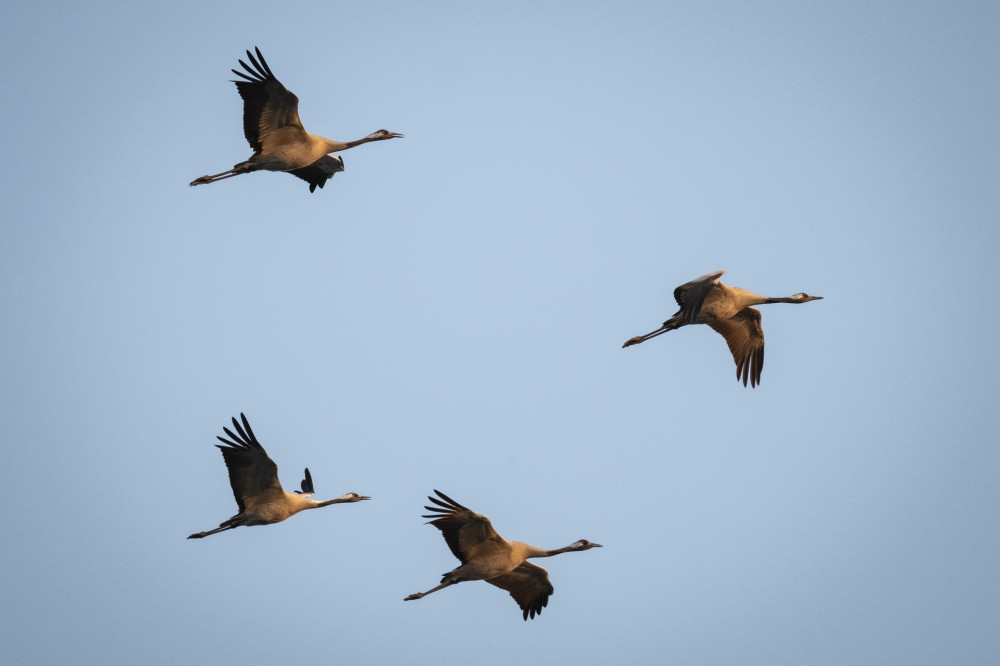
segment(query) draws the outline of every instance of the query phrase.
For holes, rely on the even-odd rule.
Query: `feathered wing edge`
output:
[[[252,450],[259,449],[262,453],[264,449],[256,438],[244,413],[240,413],[242,425],[232,416],[232,423],[236,433],[230,430],[226,427],[223,427],[224,432],[234,441],[230,441],[220,435],[216,438],[229,446],[216,445],[225,455],[227,451],[235,451],[244,456],[249,455]]]
[[[327,155],[306,166],[287,172],[307,182],[311,193],[318,187],[322,189],[327,181],[333,177],[336,173],[344,171],[344,162],[342,157]]]
[[[724,337],[736,364],[736,378],[746,386],[749,380],[752,389],[759,384],[764,361],[764,338],[761,323],[761,311],[748,306],[728,320],[723,320],[710,323],[711,328]]]
[[[297,112],[298,98],[275,78],[257,46],[255,49],[257,58],[247,49],[247,56],[253,67],[242,60],[237,60],[247,73],[231,69],[231,71],[243,80],[233,80],[244,103],[243,121],[245,138],[256,154],[262,151],[264,142],[271,130],[290,126],[305,132]]]
[[[680,309],[674,316],[680,316],[681,320],[686,324],[694,323],[707,296],[716,285],[725,271],[721,270],[702,276],[675,288],[674,297]]]
[[[259,62],[249,50],[245,51],[254,68],[249,67],[241,58],[238,62],[249,72],[251,76],[245,74],[234,69],[230,70],[235,74],[252,82],[263,82],[269,79],[277,81],[257,46],[255,50]]]
[[[277,465],[271,460],[262,446],[256,438],[245,415],[240,413],[242,424],[233,417],[232,422],[235,432],[226,427],[222,428],[232,441],[218,435],[216,438],[227,446],[216,445],[223,453],[235,499],[241,513],[247,508],[242,495],[243,490],[252,493],[265,489],[281,489],[277,474]]]
[[[437,512],[432,515],[423,515],[424,518],[439,518],[451,513],[471,510],[457,502],[440,491],[435,489],[434,491],[441,499],[436,498],[432,496],[428,496],[428,500],[439,506],[424,506],[427,511]]]
[[[427,521],[440,530],[447,544],[455,557],[464,564],[468,560],[462,550],[459,534],[460,529],[466,521],[460,514],[475,515],[471,510],[458,503],[437,489],[433,490],[441,499],[430,496],[427,499],[438,506],[425,506],[424,508],[433,513],[420,516],[431,520]]]
[[[485,580],[490,584],[507,591],[523,611],[523,620],[527,620],[541,614],[543,608],[547,606],[548,598],[555,593],[545,569],[532,563],[524,562],[511,572]]]

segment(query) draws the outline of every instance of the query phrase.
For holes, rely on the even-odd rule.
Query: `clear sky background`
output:
[[[996,287],[1000,271],[1000,9],[995,2],[679,3],[295,3],[39,3],[5,3],[0,30],[5,135],[0,236],[0,437],[5,462],[0,468],[0,643],[5,663],[767,663],[996,663],[1000,656],[1000,472]],[[348,141],[384,127],[407,137],[343,152],[347,169],[315,194],[288,174],[256,173],[193,189],[187,183],[248,158],[231,68],[255,44],[299,102],[308,131]],[[473,581],[406,604],[457,564],[438,532],[419,517],[433,487],[491,518],[500,535],[552,549],[585,537],[606,547],[545,560],[556,592],[541,617],[526,623],[504,591]],[[623,351],[625,339],[654,329],[674,312],[673,287],[720,268],[726,283],[775,297],[805,291],[825,301],[761,307],[768,347],[761,387],[743,388],[723,339],[706,327],[689,327]],[[243,410],[291,490],[309,465],[320,500],[355,491],[374,501],[307,512],[284,523],[186,541],[237,512],[215,436]]]

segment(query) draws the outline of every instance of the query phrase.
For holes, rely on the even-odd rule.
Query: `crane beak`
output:
[[[390,138],[404,138],[404,135],[400,133],[396,133],[392,132],[390,134]]]
[[[594,547],[604,547],[600,544],[594,543],[591,543],[591,546]]]
[[[365,500],[369,500],[372,498],[369,496],[360,496],[358,500],[359,501]]]

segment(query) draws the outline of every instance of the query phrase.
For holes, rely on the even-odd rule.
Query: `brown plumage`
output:
[[[718,280],[726,271],[718,271],[703,276],[676,288],[673,293],[680,309],[658,329],[645,335],[633,337],[624,343],[623,347],[631,346],[683,326],[693,324],[706,324],[724,337],[737,365],[736,376],[746,387],[748,380],[753,388],[759,383],[764,361],[764,341],[760,311],[749,306],[772,303],[803,303],[823,298],[799,292],[790,297],[774,298],[761,296],[737,287],[724,285]]]
[[[297,112],[298,98],[275,78],[259,50],[255,47],[256,57],[248,50],[247,55],[253,66],[238,60],[247,73],[231,70],[244,80],[234,81],[244,102],[243,126],[245,137],[255,153],[246,161],[235,165],[233,169],[216,174],[203,176],[191,182],[191,186],[209,183],[258,170],[285,171],[309,183],[310,192],[320,187],[336,173],[344,170],[343,158],[328,155],[366,143],[402,137],[404,135],[381,129],[359,140],[345,143],[310,134],[305,131]]]
[[[307,467],[301,485],[301,492],[288,493],[283,490],[277,475],[277,466],[269,457],[256,438],[245,415],[241,413],[242,425],[233,417],[234,432],[224,427],[224,431],[232,440],[217,436],[226,446],[216,445],[222,452],[228,470],[231,486],[240,512],[222,523],[215,529],[190,535],[189,539],[199,538],[241,526],[258,525],[280,522],[300,511],[340,503],[348,503],[371,499],[370,497],[349,493],[332,500],[317,501],[310,498],[314,491],[311,475]]]
[[[462,565],[444,575],[440,585],[426,592],[409,595],[403,600],[415,600],[451,585],[468,580],[483,580],[508,592],[522,610],[524,621],[541,613],[554,591],[545,569],[526,561],[529,557],[548,557],[566,552],[588,550],[602,545],[581,540],[561,549],[545,550],[520,542],[507,542],[494,530],[489,519],[466,508],[436,489],[435,492],[441,498],[427,497],[435,506],[424,506],[431,514],[422,517],[431,518],[429,522],[440,530],[453,554],[461,561]]]

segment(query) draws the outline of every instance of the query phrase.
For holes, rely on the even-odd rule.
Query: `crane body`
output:
[[[359,140],[347,142],[335,141],[306,132],[297,113],[298,99],[274,77],[259,49],[255,47],[256,57],[248,50],[247,55],[253,66],[239,60],[246,72],[230,70],[244,80],[234,81],[244,102],[244,134],[254,153],[249,159],[224,172],[200,177],[191,182],[191,186],[206,184],[259,170],[288,172],[308,182],[311,192],[323,187],[328,179],[344,169],[343,158],[329,155],[366,143],[403,137],[404,135],[381,129]]]
[[[235,432],[223,427],[224,431],[231,439],[216,437],[226,445],[215,445],[222,451],[229,474],[231,486],[240,512],[220,524],[218,528],[189,535],[189,539],[201,538],[237,527],[270,524],[280,522],[301,511],[341,503],[350,503],[371,499],[352,492],[331,500],[319,501],[311,499],[314,489],[311,475],[307,467],[300,485],[301,491],[285,492],[278,479],[276,465],[269,457],[256,438],[245,415],[241,413],[242,426],[234,417],[232,421]]]
[[[764,360],[764,340],[760,312],[753,305],[776,303],[803,303],[823,298],[799,292],[789,297],[765,297],[743,289],[722,284],[719,279],[726,272],[721,270],[700,277],[674,289],[674,298],[681,308],[659,328],[647,334],[634,337],[624,343],[622,347],[629,347],[683,326],[694,324],[706,324],[722,335],[730,349],[737,367],[736,376],[746,386],[749,379],[752,388],[759,384]]]
[[[456,502],[440,491],[434,490],[439,498],[427,497],[436,506],[424,506],[432,514],[422,516],[441,531],[449,547],[462,564],[443,576],[440,584],[426,592],[411,594],[403,601],[416,600],[447,587],[464,581],[483,580],[508,592],[521,608],[525,620],[540,614],[554,591],[545,569],[525,560],[529,558],[551,557],[562,553],[586,550],[602,546],[582,539],[563,548],[548,550],[538,548],[522,542],[506,541],[493,529],[489,518],[475,513]]]

